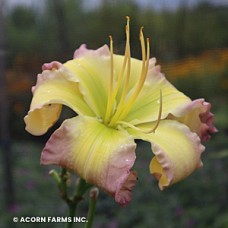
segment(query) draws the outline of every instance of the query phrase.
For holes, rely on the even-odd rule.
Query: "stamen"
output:
[[[158,117],[156,123],[153,129],[147,132],[148,133],[153,133],[151,132],[155,133],[155,131],[158,127],[161,119],[162,111],[162,90],[160,90],[160,96],[159,101],[160,103]]]
[[[113,94],[115,100],[115,98],[119,90],[121,83],[122,83],[125,70],[127,61],[128,59],[128,47],[130,52],[129,44],[128,46],[130,38],[130,36],[129,29],[130,31],[130,17],[128,16],[126,16],[127,22],[127,24],[125,28],[126,33],[126,37],[125,54],[124,59],[120,75],[118,77],[116,86]]]
[[[106,112],[104,120],[104,123],[108,123],[107,122],[112,112],[113,106],[112,102],[113,86],[114,69],[113,52],[113,40],[111,35],[109,36],[110,42],[110,75],[109,92],[107,104]]]
[[[113,41],[112,36],[109,36],[110,40],[110,86],[109,84],[110,88],[109,92],[110,96],[112,94],[113,86],[113,82],[114,68],[113,53]]]
[[[135,101],[137,97],[140,93],[143,87],[144,83],[145,82],[149,66],[150,50],[149,40],[147,37],[147,57],[146,55],[144,38],[142,30],[142,28],[141,27],[140,33],[140,37],[142,52],[142,68],[141,72],[140,79],[135,90],[125,105],[123,111],[122,109],[122,113],[118,116],[118,119],[124,119],[127,115]]]
[[[158,117],[155,125],[152,129],[148,130],[144,130],[139,127],[136,126],[127,122],[123,121],[117,121],[117,125],[118,124],[124,125],[130,128],[141,132],[146,134],[155,133],[155,131],[158,127],[161,119],[162,111],[162,92],[160,89],[160,96],[159,101],[160,103]]]
[[[130,122],[121,121],[117,121],[117,124],[124,125],[132,129],[145,133],[147,133],[147,131],[144,131],[144,130],[140,128],[135,126],[135,125],[128,123]]]
[[[118,115],[117,113],[121,114],[120,113],[123,109],[125,99],[127,94],[130,77],[131,63],[130,42],[130,38],[129,25],[129,19],[126,28],[126,44],[125,55],[127,64],[127,68],[126,77],[125,79],[123,91],[121,95],[121,98],[117,107],[117,110],[116,115]],[[129,18],[128,16],[127,18]],[[126,67],[126,64],[125,65]],[[122,76],[123,78],[123,75]]]
[[[126,40],[127,38],[126,45],[126,54],[125,54],[127,58],[127,71],[124,87],[123,92],[122,94],[120,103],[122,103],[122,99],[124,102],[127,93],[128,87],[130,76],[131,65],[131,61],[130,44],[130,38],[129,23],[129,19],[128,21],[128,25],[126,27]]]
[[[145,44],[143,32],[143,27],[141,27],[139,37],[141,45],[142,59],[142,67],[141,76],[140,76],[141,78],[144,70],[145,62],[146,59],[144,58],[146,57],[145,52]]]
[[[126,30],[126,41],[125,54],[123,63],[120,75],[118,76],[116,85],[114,89],[114,91],[112,87],[113,87],[114,67],[113,60],[113,43],[111,38],[110,41],[110,54],[111,68],[110,85],[112,82],[112,86],[110,91],[109,89],[109,94],[107,107],[105,116],[104,121],[104,123],[108,123],[112,114],[113,109],[115,101],[115,99],[120,87],[123,80],[125,70],[127,62],[127,61],[130,57],[130,48],[128,44],[129,44],[130,35],[129,32],[129,28],[130,20],[129,16],[126,16],[127,21]],[[129,79],[127,79],[127,83],[128,83]],[[127,68],[130,69],[130,66]],[[127,87],[129,85],[126,85],[126,86]]]

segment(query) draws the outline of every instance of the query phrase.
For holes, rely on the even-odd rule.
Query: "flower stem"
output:
[[[65,201],[68,206],[68,211],[69,209],[68,215],[70,218],[69,222],[66,224],[66,228],[70,228],[73,226],[73,222],[77,207],[78,203],[82,200],[84,195],[89,188],[91,188],[92,185],[87,183],[84,179],[80,178],[79,179],[77,182],[75,191],[73,195],[74,196],[69,196],[68,191],[68,183],[70,178],[69,173],[66,169],[62,168],[62,169],[61,173],[57,173],[55,170],[51,170],[49,173],[53,179],[54,179],[58,186],[61,198]]]
[[[75,192],[73,197],[68,199],[70,200],[68,201],[66,201],[68,205],[69,211],[69,217],[71,218],[70,223],[69,221],[66,225],[66,228],[71,228],[73,225],[73,221],[76,211],[78,203],[83,199],[83,196],[86,192],[92,185],[87,183],[86,182],[84,179],[80,178],[77,183]]]
[[[71,228],[73,225],[73,218],[75,214],[77,206],[79,202],[79,201],[72,203],[68,203],[69,210],[69,214],[68,215],[71,219],[68,223],[67,221],[66,228]]]
[[[87,223],[85,226],[87,228],[91,228],[92,226],[93,221],[94,217],[95,209],[98,196],[99,192],[98,188],[94,187],[95,188],[91,189],[90,194],[89,209],[87,217],[88,222]]]

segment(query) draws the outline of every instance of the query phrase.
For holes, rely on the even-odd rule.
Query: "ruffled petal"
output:
[[[135,149],[136,145],[132,137],[126,131],[120,131],[107,127],[94,118],[78,116],[74,118],[64,121],[60,128],[53,133],[42,152],[41,159],[41,164],[54,164],[62,166],[74,171],[88,182],[94,184],[102,189],[106,192],[114,197],[116,201],[122,205],[129,203],[131,199],[131,191],[136,182],[137,176],[135,172],[130,172],[135,160]]]
[[[136,100],[130,112],[126,117],[124,121],[129,122],[133,124],[137,124],[149,122],[156,121],[160,105],[160,92],[162,92],[162,113],[161,118],[163,119],[167,117],[170,113],[175,114],[178,112],[179,108],[185,104],[189,103],[190,99],[181,92],[176,89],[171,83],[170,84],[160,71],[160,66],[155,66],[151,64],[151,66],[148,71],[147,78],[145,82],[142,90]],[[138,67],[141,66],[139,62]]]
[[[132,195],[132,193],[131,195],[133,189],[136,184],[137,180],[137,173],[136,171],[132,171],[128,176],[125,182],[120,189],[116,192],[115,197],[116,202],[123,206],[127,204],[131,201]]]
[[[192,101],[185,105],[180,108],[179,116],[181,115],[181,117],[177,117],[172,116],[171,115],[169,119],[175,119],[183,123],[188,126],[194,132],[196,132],[203,141],[207,141],[211,138],[211,134],[215,133],[218,131],[214,125],[214,117],[213,113],[210,112],[211,108],[211,104],[207,102],[206,103],[204,99],[199,99]]]
[[[79,48],[75,50],[73,57],[74,59],[81,58],[87,55],[102,56],[109,56],[110,52],[109,54],[109,49],[107,45],[105,45],[101,47],[96,50],[91,49],[87,49],[86,44],[82,44]]]
[[[67,106],[79,114],[83,114],[91,116],[95,115],[86,103],[79,89],[79,86],[77,81],[60,63],[56,62],[51,62],[53,63],[43,65],[43,69],[46,69],[42,73],[38,75],[36,85],[32,88],[33,96],[32,100],[28,114],[24,119],[26,124],[26,130],[34,135],[41,135],[45,133],[58,119],[61,112],[62,104]]]
[[[129,128],[128,132],[136,138],[151,142],[152,150],[155,155],[152,160],[150,164],[150,171],[159,181],[159,187],[161,190],[168,186],[181,180],[185,178],[191,174],[194,170],[202,166],[202,163],[200,157],[205,148],[201,143],[200,139],[196,133],[191,132],[189,128],[183,124],[173,120],[162,120],[159,125],[155,133],[146,134]]]
[[[62,67],[62,63],[61,63],[57,61],[53,61],[49,63],[44,63],[42,66],[42,70],[44,71],[45,70],[49,70],[60,69]]]
[[[84,96],[87,103],[96,115],[98,117],[104,117],[106,110],[109,85],[110,75],[110,62],[109,51],[107,45],[104,46],[96,50],[88,50],[84,44],[77,50],[76,50],[74,55],[75,59],[68,61],[64,65],[77,79],[80,85],[80,90]]]

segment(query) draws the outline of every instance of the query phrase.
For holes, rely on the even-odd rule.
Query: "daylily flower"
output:
[[[37,83],[32,89],[33,95],[30,110],[25,118],[26,130],[34,135],[41,135],[46,133],[51,126],[58,120],[63,104],[69,107],[78,114],[70,119],[65,120],[60,127],[51,136],[41,154],[41,164],[55,164],[76,172],[81,177],[89,183],[96,185],[115,198],[119,204],[124,205],[131,201],[131,192],[137,180],[137,173],[131,170],[134,164],[136,157],[135,151],[136,147],[135,139],[149,141],[154,155],[149,166],[150,172],[158,179],[160,190],[189,176],[193,171],[202,166],[201,154],[204,150],[201,140],[207,140],[216,130],[213,124],[213,115],[210,111],[211,106],[202,99],[193,101],[170,84],[160,71],[160,67],[156,65],[156,58],[150,58],[149,38],[145,42],[142,29],[140,31],[140,40],[142,52],[142,61],[131,57],[129,27],[129,20],[127,16],[126,35],[126,46],[124,56],[114,54],[112,37],[110,37],[110,51],[107,44],[96,50],[88,50],[84,44],[74,53],[74,59],[62,64],[56,61],[43,65],[43,72],[38,75]]]

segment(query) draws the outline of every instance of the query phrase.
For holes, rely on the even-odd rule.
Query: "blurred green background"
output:
[[[52,0],[32,1],[28,4],[10,4],[11,1],[0,0],[0,63],[1,127],[0,212],[0,228],[10,227],[64,227],[62,223],[38,224],[17,224],[12,222],[13,216],[66,216],[66,207],[59,197],[55,183],[47,173],[54,167],[39,166],[39,158],[42,148],[53,130],[43,137],[35,137],[28,134],[24,129],[23,118],[28,111],[31,98],[31,86],[35,84],[36,76],[41,70],[41,64],[55,60],[62,62],[72,58],[74,50],[84,43],[90,48],[96,49],[105,43],[109,44],[109,34],[113,36],[115,53],[124,54],[125,36],[124,27],[126,22],[125,15],[131,16],[131,49],[133,57],[140,58],[140,45],[138,37],[140,27],[144,26],[145,36],[150,37],[151,45],[151,56],[155,56],[162,67],[162,71],[173,84],[193,99],[203,97],[208,101],[212,103],[216,126],[220,130],[206,145],[206,150],[201,157],[205,166],[185,180],[162,192],[158,188],[157,183],[149,173],[149,165],[151,157],[150,145],[146,143],[138,142],[136,169],[139,174],[139,181],[133,192],[133,200],[131,204],[123,208],[117,205],[112,198],[101,192],[99,197],[94,224],[95,228],[144,227],[179,228],[203,227],[224,228],[228,227],[228,185],[227,181],[228,165],[228,31],[228,3],[220,1],[194,1],[198,4],[191,4],[192,1],[179,0],[168,2],[163,0],[159,8],[152,5],[153,1],[109,0],[96,1],[90,0],[85,1],[75,0]],[[86,216],[87,206],[87,200],[80,205],[77,216]],[[66,109],[61,118],[71,115],[70,111]],[[78,224],[74,227],[83,227],[84,224]]]

